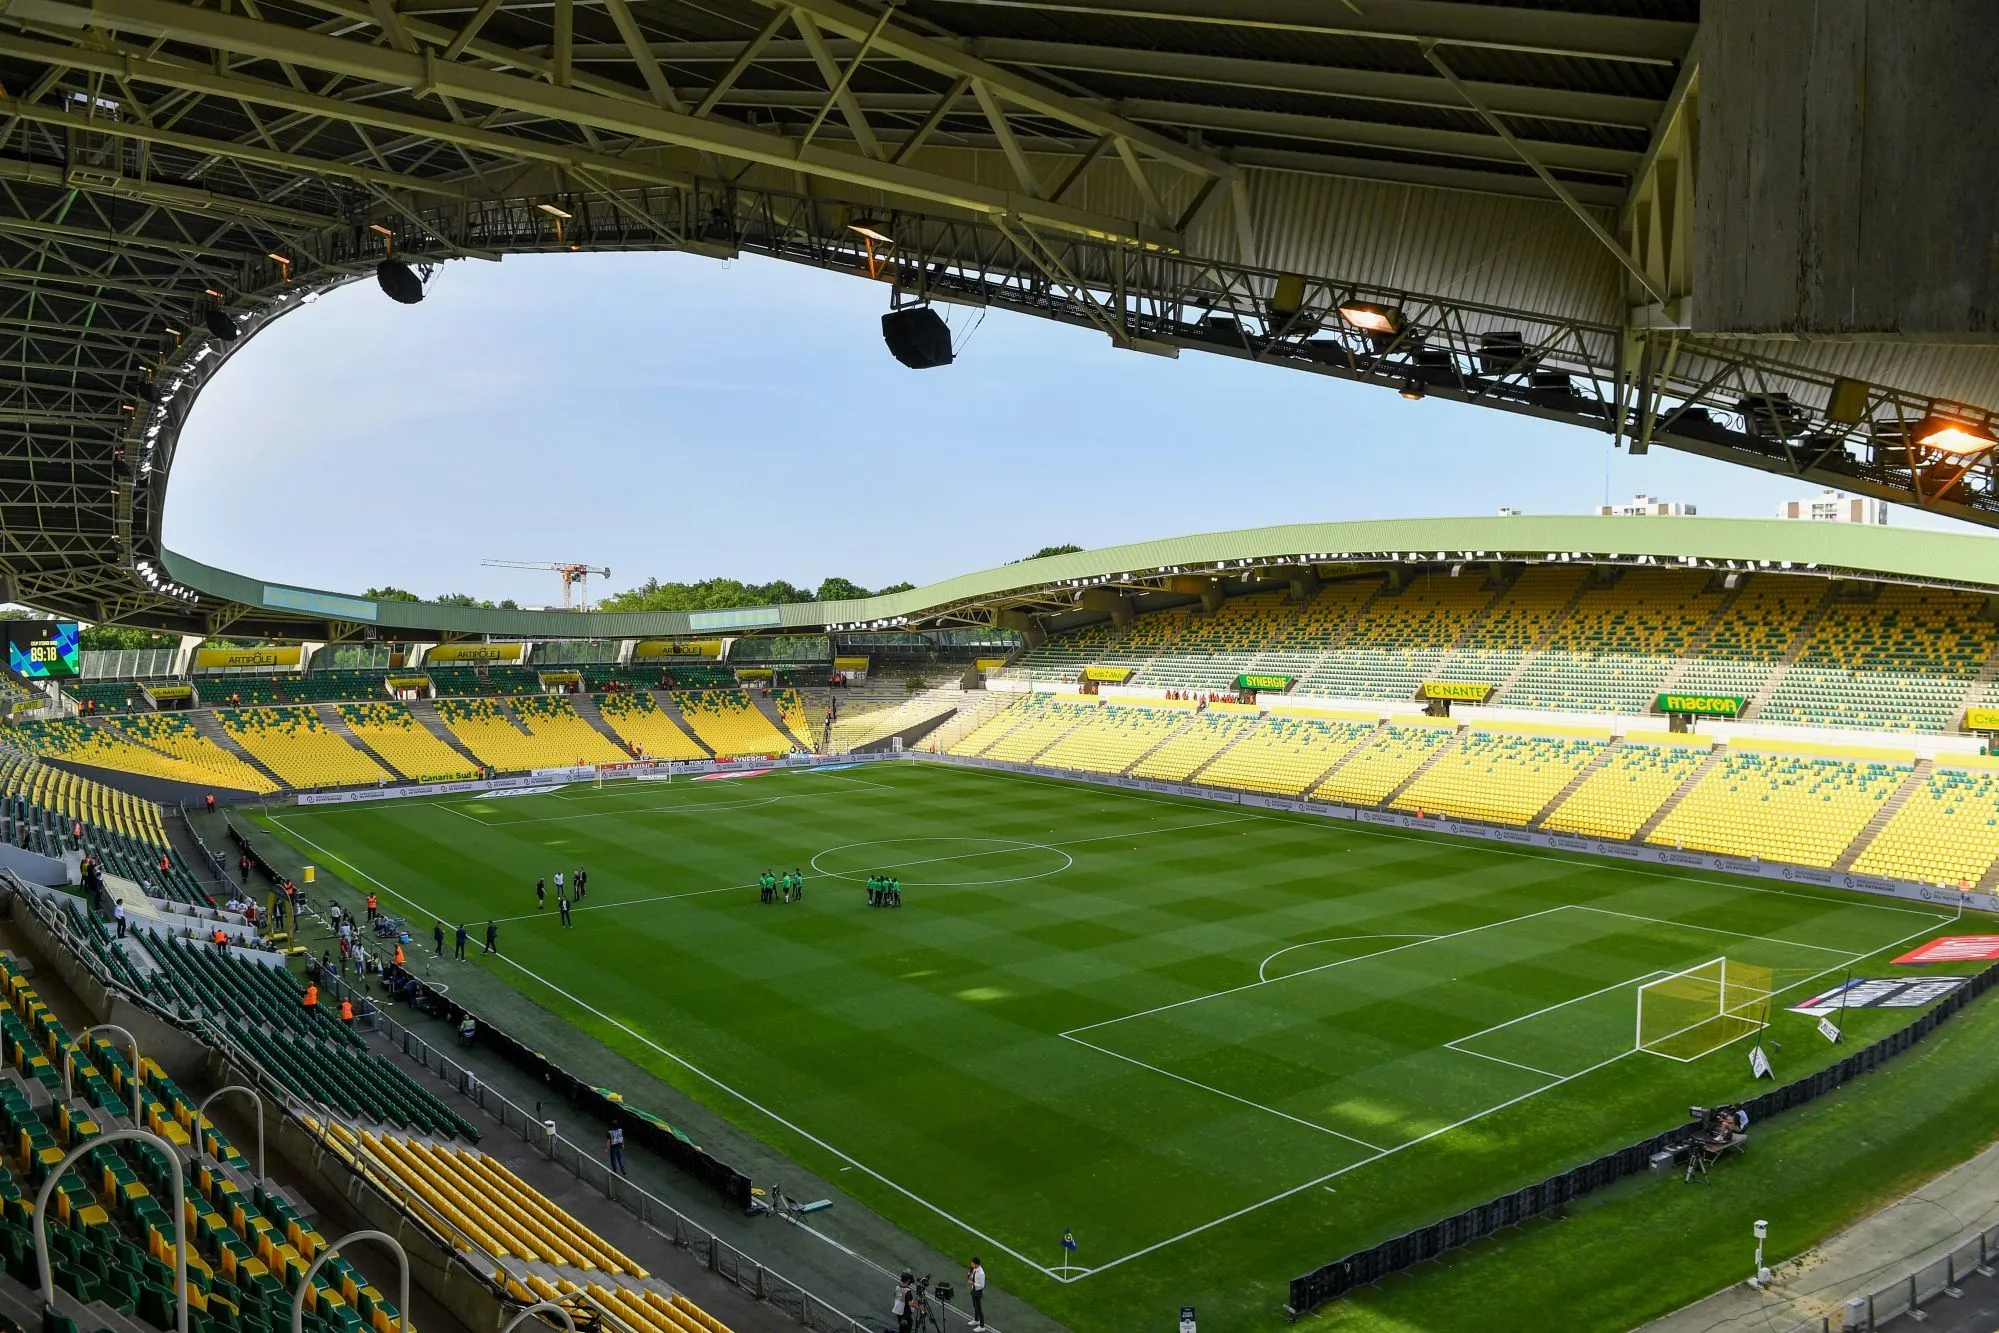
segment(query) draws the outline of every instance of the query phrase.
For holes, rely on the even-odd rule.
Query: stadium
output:
[[[0,680],[0,1333],[577,1333],[1350,1329],[1815,1330],[1992,1326],[1999,1035],[1999,560],[1989,203],[1991,23],[1976,0],[1795,6],[1746,0],[548,0],[14,0],[0,7],[1,595],[10,660]],[[561,565],[563,610],[427,601],[219,567],[167,547],[168,489],[196,402],[263,332],[355,284],[389,310],[450,300],[448,265],[647,250],[820,270],[880,293],[882,357],[934,377],[966,350],[946,315],[996,310],[1093,332],[1118,352],[1312,379],[1332,403],[1434,399],[1644,458],[1658,451],[1839,492],[1819,522],[1645,513],[1425,517],[1419,459],[1377,517],[1185,533],[1046,554],[870,595],[672,610],[569,609],[587,565]],[[1114,493],[1144,443],[1092,441],[1081,479]],[[726,507],[721,468],[686,494]]]

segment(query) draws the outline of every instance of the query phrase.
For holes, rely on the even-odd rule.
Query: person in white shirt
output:
[[[893,1299],[891,1313],[896,1317],[898,1333],[910,1333],[912,1325],[910,1304],[914,1279],[910,1270],[904,1270],[898,1282]]]
[[[971,1298],[973,1317],[971,1327],[975,1330],[984,1329],[984,1324],[982,1304],[983,1294],[986,1284],[986,1275],[979,1257],[974,1255],[968,1269],[966,1286]]]

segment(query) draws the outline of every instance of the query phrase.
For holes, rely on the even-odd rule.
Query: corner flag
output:
[[[1066,1229],[1061,1242],[1062,1248],[1066,1251],[1072,1252],[1076,1250],[1077,1246],[1072,1229]]]

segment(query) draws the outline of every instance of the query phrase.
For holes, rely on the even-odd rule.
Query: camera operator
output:
[[[984,1329],[982,1302],[986,1281],[986,1275],[979,1257],[974,1254],[967,1271],[966,1286],[971,1302],[973,1317],[971,1327],[974,1331]]]
[[[913,1324],[914,1276],[912,1270],[904,1269],[900,1277],[894,1295],[891,1312],[896,1318],[897,1333],[911,1333]]]

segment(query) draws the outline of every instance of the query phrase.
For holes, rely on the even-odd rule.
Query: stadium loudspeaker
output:
[[[224,341],[235,341],[240,335],[240,331],[233,320],[221,309],[212,307],[203,312],[204,324],[210,333]]]
[[[915,306],[883,314],[881,323],[884,341],[897,360],[911,369],[935,368],[951,364],[954,359],[950,331],[942,317],[930,306]]]
[[[378,264],[376,271],[377,281],[383,292],[396,302],[407,305],[417,304],[424,299],[425,289],[422,280],[415,271],[401,261],[391,258],[386,258]]]

